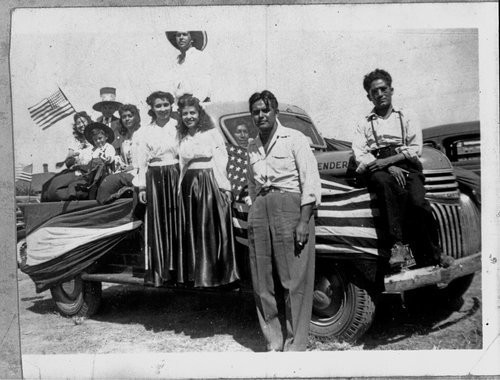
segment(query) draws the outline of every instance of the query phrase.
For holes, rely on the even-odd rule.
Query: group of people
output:
[[[146,236],[148,255],[148,282],[160,285],[168,282],[192,284],[196,287],[210,287],[229,284],[240,278],[237,265],[232,226],[231,202],[232,198],[231,188],[226,171],[228,156],[224,139],[205,112],[199,99],[189,94],[181,95],[177,102],[178,117],[173,117],[174,96],[169,92],[155,91],[146,98],[149,109],[150,123],[141,127],[139,111],[135,105],[117,103],[115,88],[106,87],[101,90],[101,100],[92,107],[103,114],[94,123],[84,111],[74,114],[74,131],[75,141],[69,148],[65,162],[68,168],[81,167],[98,158],[108,169],[107,174],[99,184],[96,199],[104,203],[112,195],[124,188],[136,188],[140,202],[146,204]],[[113,116],[117,110],[120,118]]]
[[[171,117],[175,97],[169,92],[157,91],[148,96],[150,124],[140,127],[139,112],[135,106],[116,104],[114,89],[105,88],[100,91],[104,100],[93,107],[104,115],[94,124],[84,112],[75,114],[74,134],[76,141],[70,149],[66,164],[82,163],[98,155],[123,168],[106,177],[111,187],[136,186],[139,200],[147,205],[146,220],[149,281],[158,285],[166,282],[189,283],[197,287],[210,287],[230,284],[240,278],[233,236],[231,209],[232,195],[227,173],[228,155],[223,137],[205,112],[199,99],[189,94],[181,95],[177,100],[178,118]],[[313,299],[315,264],[314,210],[321,203],[321,184],[317,164],[306,137],[300,132],[281,124],[278,118],[279,110],[277,98],[268,90],[255,93],[249,98],[249,110],[254,124],[260,133],[254,138],[249,138],[247,125],[236,126],[235,138],[247,150],[248,166],[248,237],[250,270],[259,322],[269,351],[306,350]],[[436,226],[429,204],[425,199],[424,179],[419,158],[422,148],[422,132],[413,115],[392,105],[392,79],[386,71],[377,69],[365,76],[363,85],[374,108],[357,127],[353,143],[353,151],[357,164],[357,172],[378,199],[384,234],[379,242],[388,253],[387,262],[391,267],[400,269],[414,264],[408,242],[406,221],[414,221],[411,228],[418,229],[416,245],[425,257],[417,257],[417,262],[450,266],[453,259],[440,253]],[[118,110],[120,118],[113,119],[114,110]]]

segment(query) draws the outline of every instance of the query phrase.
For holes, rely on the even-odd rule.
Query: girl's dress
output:
[[[219,132],[215,128],[192,135],[188,135],[180,140],[179,153],[181,172],[180,189],[181,244],[177,269],[177,281],[185,283],[194,283],[194,287],[209,287],[228,284],[239,279],[239,274],[236,262],[232,224],[231,204],[222,193],[222,190],[230,191],[230,185],[226,172],[228,157],[224,141]]]
[[[149,269],[146,280],[158,286],[167,281],[171,280],[175,281],[176,257],[179,247],[179,221],[177,192],[179,177],[177,123],[175,119],[170,119],[162,128],[154,122],[138,130],[134,135],[138,171],[136,181],[140,189],[145,187],[147,200],[147,237]]]

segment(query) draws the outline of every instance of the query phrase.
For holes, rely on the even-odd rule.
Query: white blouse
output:
[[[212,167],[218,187],[223,190],[231,190],[230,182],[227,177],[227,169],[228,155],[223,137],[217,129],[214,128],[203,132],[198,131],[192,136],[188,134],[180,141],[179,152],[180,165],[181,173],[185,173],[189,168],[190,161],[194,159],[205,158],[210,158],[206,167]]]
[[[163,166],[178,163],[178,151],[179,147],[177,135],[177,121],[172,118],[162,127],[158,126],[155,122],[143,127],[136,131],[133,137],[132,157],[135,157],[138,171],[137,176],[137,185],[143,188],[146,184],[146,174],[148,166]]]
[[[71,149],[75,153],[80,153],[75,156],[75,161],[77,165],[87,165],[91,161],[92,157],[93,148],[92,144],[88,143],[87,141],[81,142],[76,139],[74,139],[73,143],[68,147],[70,151]]]

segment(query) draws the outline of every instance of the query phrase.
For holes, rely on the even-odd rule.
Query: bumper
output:
[[[445,285],[455,279],[475,272],[481,269],[481,251],[474,254],[455,260],[453,265],[447,268],[433,267],[427,267],[406,271],[391,275],[385,277],[385,293],[398,293],[430,285]]]

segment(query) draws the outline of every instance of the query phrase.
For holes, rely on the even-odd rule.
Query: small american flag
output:
[[[15,169],[15,181],[19,181],[18,180],[31,182],[32,178],[33,164],[27,165],[28,166],[24,166],[21,164],[16,164]]]
[[[55,93],[44,99],[35,105],[28,108],[31,117],[35,123],[43,129],[47,128],[69,115],[76,112],[74,108],[60,88]]]
[[[228,178],[231,184],[231,189],[236,201],[242,201],[244,197],[248,194],[247,189],[247,153],[246,149],[232,144],[227,144],[227,149],[229,158],[227,168]]]

